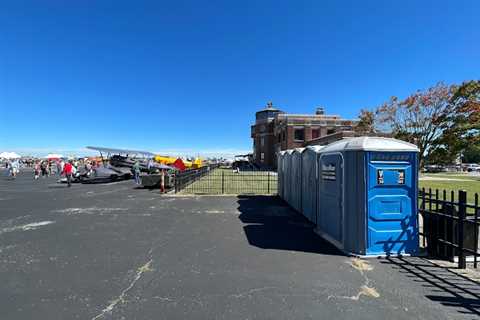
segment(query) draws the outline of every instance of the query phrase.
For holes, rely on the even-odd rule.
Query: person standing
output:
[[[66,175],[68,187],[71,187],[71,182],[73,169],[73,165],[72,165],[71,161],[67,162],[66,162],[64,166],[63,171],[62,173]]]
[[[149,159],[147,163],[147,171],[149,174],[153,166],[153,162],[152,159]]]
[[[5,164],[6,172],[5,170],[5,174],[8,178],[11,174],[11,161],[9,160],[7,160]]]
[[[160,176],[160,192],[163,193],[165,192],[165,170],[163,169],[161,169]]]
[[[59,176],[60,176],[63,170],[62,165],[62,161],[61,159],[57,161],[56,164],[56,171]]]
[[[139,185],[141,184],[140,177],[140,164],[138,160],[134,163],[132,170],[133,169],[134,176],[135,182],[138,186]]]
[[[41,169],[42,177],[44,178],[46,177],[48,172],[47,171],[47,166],[46,161],[42,161],[41,164]]]

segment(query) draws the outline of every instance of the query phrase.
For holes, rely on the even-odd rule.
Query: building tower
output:
[[[251,126],[251,137],[253,140],[253,161],[261,167],[274,167],[275,159],[275,151],[274,146],[275,142],[274,131],[274,127],[273,123],[276,115],[283,112],[272,105],[272,102],[268,102],[265,108],[257,112],[255,118],[255,124]]]

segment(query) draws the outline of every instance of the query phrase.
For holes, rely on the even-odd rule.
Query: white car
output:
[[[467,166],[465,167],[468,172],[475,172],[480,171],[480,165],[478,164],[467,164],[469,165],[465,165]]]

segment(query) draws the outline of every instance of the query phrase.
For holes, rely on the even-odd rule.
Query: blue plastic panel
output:
[[[416,254],[418,250],[417,209],[417,201],[416,197],[417,187],[417,176],[416,153],[391,153],[369,152],[367,156],[367,223],[368,227],[367,240],[367,255],[381,255]]]

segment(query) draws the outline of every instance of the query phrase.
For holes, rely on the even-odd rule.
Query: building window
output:
[[[264,159],[264,154],[262,151],[261,156],[261,160],[263,163]]]
[[[336,130],[334,129],[327,129],[327,135],[329,135],[335,133]]]
[[[264,147],[265,144],[264,137],[261,137],[261,147]]]
[[[315,139],[320,137],[320,129],[312,129],[312,139]]]
[[[300,129],[294,129],[294,140],[299,141],[304,141],[304,129],[302,128]]]

